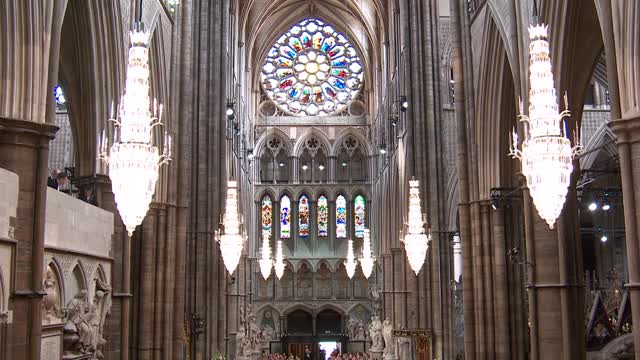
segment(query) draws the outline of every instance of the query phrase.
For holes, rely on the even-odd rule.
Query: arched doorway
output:
[[[283,350],[289,354],[305,359],[306,348],[310,350],[312,359],[323,359],[335,349],[346,349],[347,338],[343,335],[343,316],[335,310],[331,309],[326,309],[314,314],[307,310],[303,309],[298,309],[293,311],[286,316],[286,330],[285,335],[282,340]],[[321,355],[320,343],[325,352]]]

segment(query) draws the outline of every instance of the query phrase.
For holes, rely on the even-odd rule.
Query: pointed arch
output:
[[[269,127],[267,131],[265,131],[261,134],[256,141],[253,152],[257,158],[261,157],[264,153],[270,139],[275,138],[279,139],[281,142],[281,147],[279,151],[285,151],[287,156],[294,154],[289,135],[280,129],[276,127]],[[273,155],[277,155],[277,153]]]
[[[292,215],[292,197],[287,193],[285,193],[280,196],[279,207],[280,234],[280,239],[287,239],[291,238],[292,226],[291,227]]]
[[[339,132],[336,136],[330,151],[330,156],[337,156],[341,148],[343,143],[348,136],[352,136],[357,139],[358,142],[361,149],[364,150],[364,154],[367,158],[371,156],[372,152],[372,148],[370,143],[365,137],[358,129],[351,127],[347,127]]]
[[[320,148],[324,150],[324,151],[327,156],[330,154],[331,145],[329,140],[327,136],[322,131],[315,127],[310,127],[305,130],[297,139],[293,149],[293,154],[298,157],[301,156],[302,152],[305,147],[305,143],[312,137],[320,141]]]
[[[297,213],[298,221],[298,235],[305,238],[309,237],[310,233],[311,221],[311,205],[309,196],[304,193],[298,197],[298,209]]]
[[[336,197],[335,205],[336,217],[336,221],[335,225],[336,229],[336,239],[346,239],[348,235],[347,225],[348,223],[348,207],[347,196],[341,194]]]

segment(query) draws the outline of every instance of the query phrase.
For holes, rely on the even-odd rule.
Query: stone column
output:
[[[630,290],[632,314],[640,314],[640,237],[638,233],[638,224],[640,220],[640,192],[637,191],[637,187],[640,182],[640,115],[613,120],[610,125],[617,137],[617,143],[620,162],[622,184],[625,225],[625,232],[629,278],[629,282],[624,286]],[[635,358],[640,358],[640,331],[635,324],[634,337]]]
[[[44,236],[48,167],[48,156],[49,142],[59,128],[53,125],[0,117],[0,167],[13,172],[19,176],[19,195],[16,215],[15,240],[17,240],[15,259],[14,292],[10,297],[9,308],[14,314],[14,322],[8,326],[9,338],[7,342],[9,352],[6,358],[40,360],[41,330],[41,303],[44,293],[43,288]]]

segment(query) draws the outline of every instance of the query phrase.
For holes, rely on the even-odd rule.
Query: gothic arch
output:
[[[330,310],[334,311],[343,317],[347,314],[344,309],[332,303],[323,303],[318,306],[317,306],[312,314],[317,315],[322,312],[326,310]]]
[[[331,145],[329,140],[325,134],[320,130],[315,127],[310,127],[303,132],[298,138],[294,146],[292,155],[299,157],[302,153],[305,147],[305,144],[307,140],[313,137],[320,141],[320,146],[324,151],[326,156],[328,157],[330,153]]]
[[[303,187],[296,189],[294,194],[295,196],[296,207],[302,195],[306,195],[310,202],[312,201],[316,201],[317,199],[314,193],[310,188],[306,187]]]
[[[279,202],[279,198],[273,189],[267,187],[263,189],[263,190],[259,192],[255,192],[254,202],[261,203],[262,199],[268,194],[271,198],[272,202]]]
[[[286,151],[287,155],[290,156],[294,154],[293,150],[289,136],[280,129],[275,127],[272,127],[265,131],[261,134],[255,144],[254,149],[254,153],[258,159],[261,158],[265,151],[266,151],[267,143],[270,139],[275,137],[279,139],[282,144],[281,149],[273,156],[277,156],[279,152],[283,150]]]
[[[511,168],[516,162],[508,158],[508,141],[512,126],[516,125],[515,93],[513,72],[507,60],[507,55],[504,44],[494,20],[492,16],[485,16],[484,35],[481,53],[478,87],[478,93],[483,94],[483,97],[497,99],[491,102],[481,101],[477,103],[476,112],[476,135],[478,147],[477,162],[479,199],[489,198],[489,188],[506,186],[512,172]]]
[[[305,259],[302,259],[298,261],[295,271],[295,273],[298,273],[300,270],[303,264],[307,266],[308,270],[312,273],[316,271],[315,270],[313,266],[309,260]]]
[[[341,148],[342,144],[346,137],[351,136],[355,137],[358,141],[363,151],[363,155],[368,159],[372,154],[372,150],[370,142],[365,138],[361,132],[354,128],[350,127],[342,130],[337,134],[334,141],[330,151],[330,156],[337,156]],[[367,163],[368,166],[368,160]]]
[[[306,312],[310,314],[314,314],[314,312],[313,308],[305,304],[299,303],[300,304],[296,304],[284,309],[282,312],[282,317],[286,317],[290,314],[298,310],[301,310]]]
[[[595,132],[584,146],[583,152],[585,155],[580,158],[580,168],[584,170],[590,169],[601,152],[606,152],[609,157],[617,156],[617,149],[616,144],[611,142],[617,138],[610,127],[604,122]],[[606,144],[602,149],[598,149]]]
[[[281,35],[285,33],[294,25],[309,17],[307,7],[299,4],[300,0],[292,0],[281,2],[272,2],[259,11],[258,15],[251,18],[255,20],[252,24],[248,24],[252,4],[248,4],[243,10],[241,17],[241,31],[244,35],[243,40],[247,44],[246,61],[252,69],[260,69],[263,61],[271,47]],[[366,80],[373,78],[376,59],[379,49],[380,40],[373,26],[367,26],[367,21],[363,19],[356,7],[348,6],[353,4],[330,0],[314,4],[316,8],[314,17],[333,26],[339,32],[344,33],[356,50],[362,61],[365,74],[364,90],[371,88],[372,81]],[[254,71],[251,79],[253,86],[259,86],[259,72]],[[360,38],[353,28],[361,28],[365,39]],[[352,15],[344,17],[335,16],[335,14],[340,13]],[[342,11],[350,7],[353,11]],[[346,18],[351,18],[356,22],[350,21]]]
[[[325,259],[322,259],[316,263],[316,269],[314,269],[314,272],[317,273],[321,267],[322,263],[326,265],[328,270],[332,273],[334,273],[335,269],[332,263],[329,261]]]

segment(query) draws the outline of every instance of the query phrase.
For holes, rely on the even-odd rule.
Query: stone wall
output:
[[[0,238],[6,238],[4,237],[12,238],[11,222],[11,218],[16,216],[16,211],[18,203],[18,176],[14,173],[0,168]]]
[[[77,253],[101,257],[110,257],[111,236],[114,228],[113,214],[61,192],[48,187],[46,210],[45,235],[45,247]]]

